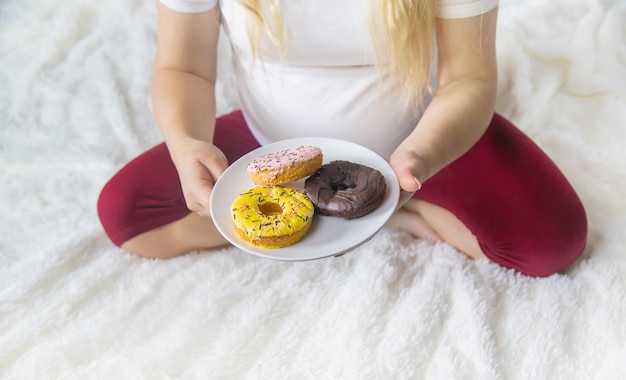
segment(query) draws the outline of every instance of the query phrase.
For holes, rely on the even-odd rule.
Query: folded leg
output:
[[[203,239],[186,235],[193,234],[195,226],[199,229],[211,227],[211,222],[192,215],[185,202],[177,172],[165,144],[161,143],[134,159],[117,172],[103,188],[98,201],[98,213],[105,231],[114,244],[121,246],[131,239],[150,232],[158,231],[140,242],[141,247],[137,251],[156,251],[164,245],[158,243],[161,239],[176,242],[177,237],[189,245],[166,251],[179,254],[190,248],[198,248]],[[224,153],[231,163],[243,155],[260,146],[251,134],[240,112],[234,113],[217,118],[214,142]]]
[[[545,276],[565,270],[573,264],[582,253],[586,245],[587,221],[582,203],[565,177],[548,156],[524,134],[501,116],[496,114],[484,136],[465,154],[424,183],[422,189],[416,193],[415,198],[448,210],[471,231],[484,255],[496,263],[532,276]]]

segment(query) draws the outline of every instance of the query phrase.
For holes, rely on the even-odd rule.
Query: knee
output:
[[[167,226],[189,214],[189,212],[182,202],[157,201],[140,195],[141,191],[134,186],[118,180],[114,177],[110,182],[105,185],[100,194],[97,206],[99,219],[106,234],[115,245],[128,252],[142,257],[164,259],[175,257],[182,253],[172,248],[172,233]]]
[[[125,242],[126,238],[124,231],[128,230],[130,218],[129,213],[132,209],[128,203],[128,188],[122,184],[113,177],[103,188],[100,193],[97,203],[97,211],[100,222],[105,232],[109,238],[115,245],[119,247]]]
[[[173,191],[169,189],[164,190],[148,182],[150,178],[142,177],[139,172],[132,176],[126,171],[122,170],[111,179],[102,189],[97,202],[97,211],[102,226],[106,234],[115,245],[138,255],[151,257],[155,255],[141,252],[149,252],[141,248],[146,244],[139,243],[125,244],[135,238],[169,224],[184,217],[190,213],[186,206],[182,194],[178,188]],[[157,251],[161,251],[159,244],[151,246]],[[159,254],[163,259],[170,255],[164,254]]]
[[[550,225],[546,226],[545,239],[538,239],[541,245],[537,250],[540,254],[537,260],[546,262],[544,265],[540,265],[540,270],[534,275],[540,277],[544,277],[559,273],[563,273],[571,267],[579,258],[583,253],[587,244],[588,225],[585,211],[581,203],[577,202],[576,204],[570,205],[567,217],[559,216],[553,218]]]
[[[97,213],[102,226],[105,232],[110,239],[116,246],[120,247],[132,238],[150,229],[156,227],[150,224],[150,219],[159,207],[151,207],[150,202],[142,193],[140,185],[123,176],[118,173],[103,187],[99,196],[97,204]]]
[[[555,274],[563,274],[574,264],[583,253],[585,245],[583,241],[583,244],[571,245],[561,248],[538,249],[532,254],[532,259],[526,263],[522,264],[518,270],[522,273],[532,277],[548,277]]]
[[[542,228],[515,240],[511,240],[505,243],[495,244],[480,244],[488,258],[497,263],[532,277],[548,277],[554,274],[563,273],[575,263],[583,253],[586,247],[587,237],[587,223],[586,218],[582,218],[549,228],[544,224]]]

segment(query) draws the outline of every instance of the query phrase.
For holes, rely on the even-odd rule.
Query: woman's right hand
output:
[[[170,152],[173,161],[177,169],[187,207],[192,211],[197,213],[202,216],[210,216],[210,212],[209,207],[211,194],[215,183],[221,174],[224,172],[228,165],[227,159],[221,150],[211,143],[204,141],[195,139],[191,139],[176,148],[171,148]]]

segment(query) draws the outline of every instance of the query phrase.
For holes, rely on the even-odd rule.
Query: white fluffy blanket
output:
[[[498,41],[501,79],[498,109],[534,138],[555,160],[579,192],[587,208],[590,225],[589,245],[583,257],[567,274],[538,279],[524,277],[484,261],[471,261],[447,245],[415,240],[396,230],[384,230],[365,246],[343,257],[300,263],[286,263],[257,258],[232,248],[194,253],[169,261],[146,260],[127,254],[110,244],[99,226],[94,206],[101,186],[123,163],[160,140],[149,110],[150,75],[155,39],[155,3],[151,0],[1,0],[0,15],[0,378],[8,379],[626,379],[626,191],[626,3],[622,0],[501,0]],[[223,113],[238,106],[226,57],[220,66],[219,109]]]

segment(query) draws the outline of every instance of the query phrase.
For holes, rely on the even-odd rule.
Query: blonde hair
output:
[[[437,0],[380,0],[379,13],[371,9],[370,20],[372,41],[376,51],[378,67],[388,57],[390,75],[400,84],[401,97],[400,102],[409,106],[420,106],[424,99],[424,89],[432,93],[430,82],[434,52],[434,34],[437,6]],[[248,12],[247,27],[250,44],[255,57],[257,54],[261,36],[264,31],[269,39],[284,55],[287,47],[287,36],[282,23],[279,0],[238,0]],[[383,32],[382,36],[375,32],[380,28]]]

